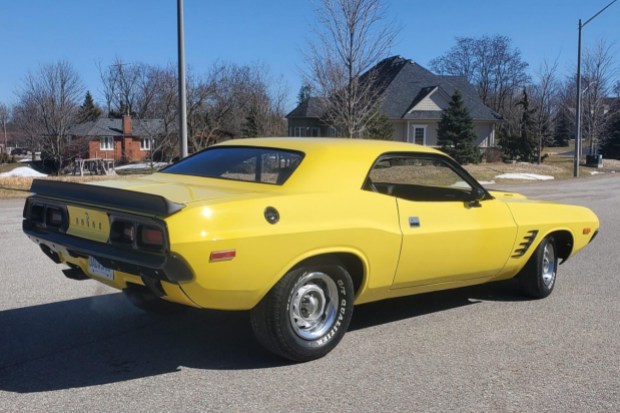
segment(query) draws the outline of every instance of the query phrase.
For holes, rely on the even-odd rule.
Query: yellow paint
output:
[[[523,195],[493,192],[494,199],[482,201],[479,207],[468,206],[461,202],[413,202],[361,189],[369,169],[378,156],[387,152],[409,152],[440,153],[433,149],[405,143],[360,140],[272,138],[228,141],[225,145],[257,145],[294,149],[306,154],[298,169],[283,186],[203,178],[162,173],[127,181],[110,181],[96,184],[161,195],[172,201],[186,204],[181,211],[165,218],[171,252],[180,256],[191,265],[195,279],[178,284],[162,283],[168,300],[204,308],[242,310],[253,308],[286,273],[304,260],[319,256],[343,254],[358,260],[360,270],[356,304],[393,297],[476,284],[514,277],[525,264],[543,238],[557,231],[567,231],[573,238],[572,256],[590,241],[592,234],[584,234],[583,228],[599,229],[598,218],[587,208],[527,200]],[[103,242],[107,240],[109,225],[105,212],[69,206],[69,234]],[[540,232],[527,254],[517,258],[512,257],[516,246],[531,229]],[[105,283],[122,290],[128,282],[143,283],[136,275],[115,272],[115,281]],[[231,261],[209,262],[211,251],[236,250],[236,256]],[[269,224],[263,215],[266,207],[276,208],[281,217],[277,224]],[[62,259],[88,269],[85,261],[61,252]],[[86,213],[102,227],[81,225]],[[409,217],[418,217],[420,225],[416,229],[409,225]]]
[[[110,222],[107,214],[108,213],[92,209],[88,209],[69,205],[67,207],[69,218],[69,226],[67,233],[74,236],[100,242],[106,242],[108,239],[110,231]]]

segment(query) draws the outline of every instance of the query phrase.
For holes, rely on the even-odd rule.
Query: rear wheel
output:
[[[283,357],[296,361],[310,361],[324,356],[335,347],[342,338],[349,325],[353,309],[353,284],[350,276],[343,266],[336,264],[325,264],[295,269],[283,277],[251,312],[252,327],[259,342],[268,350]]]
[[[551,294],[554,288],[556,279],[558,262],[557,259],[557,251],[555,241],[553,237],[549,236],[542,241],[526,265],[518,276],[523,290],[525,294],[533,298],[544,298]]]

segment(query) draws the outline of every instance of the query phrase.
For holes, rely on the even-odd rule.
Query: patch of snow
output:
[[[493,185],[497,183],[494,181],[479,181],[480,184],[484,186],[489,185]]]
[[[530,180],[539,180],[541,181],[552,180],[555,178],[552,176],[535,174],[531,173],[507,173],[495,176],[496,179],[507,179]]]
[[[46,177],[47,175],[39,172],[29,167],[18,167],[8,172],[0,173],[0,177]]]
[[[591,171],[590,173],[591,175],[595,175],[604,174],[604,172],[595,171]]]
[[[150,169],[152,164],[148,163],[136,163],[134,164],[129,164],[117,167],[115,167],[115,170],[139,170]],[[162,162],[154,162],[153,164],[153,168],[157,170],[169,164]]]

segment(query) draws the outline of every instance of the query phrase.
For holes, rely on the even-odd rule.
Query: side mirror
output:
[[[474,187],[471,192],[470,195],[470,199],[468,203],[469,208],[470,207],[481,207],[480,201],[484,199],[486,195],[486,191],[483,188],[479,187]]]

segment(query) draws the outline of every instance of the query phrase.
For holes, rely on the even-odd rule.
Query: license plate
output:
[[[114,280],[114,275],[113,270],[108,268],[104,266],[100,263],[93,257],[89,257],[88,264],[89,268],[89,272],[94,275],[105,278],[109,280]]]

